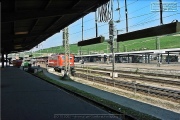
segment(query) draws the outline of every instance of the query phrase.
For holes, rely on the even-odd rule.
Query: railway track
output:
[[[176,75],[163,74],[155,73],[157,74],[153,73],[147,73],[141,72],[137,72],[137,74],[141,74],[149,76],[153,76],[162,77],[171,78],[175,78],[180,79],[180,76]],[[119,70],[115,70],[115,72],[128,73],[132,74],[133,73],[135,72],[129,71]]]
[[[175,78],[180,79],[180,75],[167,74],[165,73],[166,74],[158,73],[152,73],[152,69],[150,72],[149,70],[149,69],[142,68],[144,69],[142,70],[149,71],[149,72],[141,72],[139,69],[135,68],[137,69],[133,68],[128,68],[130,67],[126,68],[121,68],[124,69],[134,69],[134,71],[126,70],[115,70],[115,72],[123,73],[134,74],[141,74],[149,76],[165,77],[168,78]],[[92,68],[89,66],[84,67],[86,68],[87,67],[93,70],[98,70],[107,71],[111,71],[108,69],[96,68]],[[76,66],[76,68],[83,68],[80,66]],[[160,68],[159,72],[161,72],[165,70],[161,70]],[[175,72],[178,70],[174,70]]]
[[[166,84],[178,86],[180,85],[180,79],[179,81],[177,80],[169,80],[166,78],[171,78],[171,79],[173,78],[168,75],[164,75],[165,78],[157,78],[160,76],[158,75],[157,74],[155,78],[153,75],[154,74],[147,74],[149,73],[145,74],[147,73],[143,74],[145,73],[138,74],[140,73],[136,74],[135,73],[128,71],[126,74],[125,71],[121,72],[122,71],[115,71],[118,73],[118,77],[121,78],[129,78],[131,79],[144,81],[149,82],[153,82],[157,83]],[[109,70],[103,70],[97,71],[99,70],[92,70],[94,69],[90,70],[89,68],[89,70],[78,68],[77,67],[76,71],[87,72],[95,73],[100,74],[105,76],[109,76],[109,75],[111,71]],[[161,77],[163,76],[161,75],[160,75]]]
[[[154,87],[146,85],[142,85],[137,83],[129,82],[114,80],[107,78],[99,77],[88,74],[80,73],[75,73],[75,76],[81,78],[83,78],[87,80],[95,82],[109,86],[111,86],[116,87],[121,89],[125,89],[129,91],[134,92],[134,94],[138,93],[143,94],[150,96],[158,97],[164,99],[176,102],[179,102],[180,104],[180,91],[176,90],[166,89],[168,88],[162,88]]]
[[[121,89],[125,89],[129,91],[134,92],[134,94],[138,93],[151,96],[157,97],[168,100],[180,103],[180,91],[178,90],[173,90],[165,88],[162,88],[154,87],[146,85],[142,85],[138,83],[132,82],[121,81],[115,80],[110,79],[112,78],[107,78],[99,77],[92,75],[90,75],[90,73],[94,73],[93,72],[93,70],[89,70],[89,71],[81,69],[76,69],[76,71],[89,72],[91,72],[88,74],[80,73],[76,72],[75,75],[75,77],[83,78],[87,80],[95,82],[109,86],[111,86],[116,87]],[[104,71],[106,72],[101,72],[101,74],[106,76],[107,75],[109,76],[107,72],[111,72],[108,70]],[[94,71],[95,74],[97,71]],[[122,74],[121,75],[122,77]],[[129,78],[129,75],[128,76]]]

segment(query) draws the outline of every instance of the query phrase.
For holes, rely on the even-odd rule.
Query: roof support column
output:
[[[8,61],[7,60],[8,54],[6,52],[5,56],[6,54],[6,68],[7,66]]]
[[[2,61],[2,66],[0,67],[4,68],[4,51],[3,49],[1,55],[2,53],[1,63]]]

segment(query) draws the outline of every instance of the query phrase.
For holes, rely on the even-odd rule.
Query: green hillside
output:
[[[156,37],[148,37],[150,38],[146,38],[133,40],[122,42],[120,42],[118,43],[120,47],[120,52],[133,51],[148,50],[152,50],[157,49],[158,44],[157,43]],[[105,53],[110,52],[109,48],[109,44],[105,41],[105,42],[97,44],[85,46],[81,47],[82,53],[83,54],[101,53]],[[159,38],[160,42],[160,49],[176,48],[180,48],[180,36],[164,36]],[[57,47],[53,47],[45,49],[44,49],[34,52],[33,56],[37,56],[41,53],[63,53],[64,51],[64,47],[62,46],[55,46]],[[76,44],[71,44],[70,47],[70,52],[74,54],[78,54],[80,50],[80,46],[79,48]],[[115,51],[117,50],[116,48]]]

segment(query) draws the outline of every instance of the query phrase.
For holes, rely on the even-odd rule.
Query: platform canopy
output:
[[[4,0],[2,1],[1,2],[1,31],[2,29],[1,36],[1,52],[9,53],[13,52],[17,52],[27,50],[29,50],[56,33],[61,31],[62,29],[86,15],[91,12],[95,12],[96,8],[97,8],[103,4],[108,2],[110,0],[12,0]]]

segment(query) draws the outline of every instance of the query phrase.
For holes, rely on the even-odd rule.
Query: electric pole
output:
[[[115,60],[114,51],[114,22],[115,21],[111,20],[109,22],[109,39],[108,43],[110,44],[110,49],[112,53],[113,60],[112,61],[112,80],[114,77],[114,64]]]
[[[65,49],[65,55],[64,53],[65,63],[65,72],[63,78],[65,79],[69,79],[70,69],[70,55],[69,42],[69,38],[68,27],[67,27],[63,29],[63,45]]]
[[[125,1],[125,9],[126,21],[126,32],[128,32],[128,13],[127,8],[127,4],[126,0]]]
[[[161,26],[163,23],[163,19],[162,15],[163,9],[162,0],[159,0],[160,10],[160,22]]]

